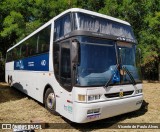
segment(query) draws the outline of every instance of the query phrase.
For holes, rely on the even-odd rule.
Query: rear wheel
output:
[[[48,88],[45,94],[45,101],[44,99],[45,103],[44,101],[45,105],[45,108],[50,112],[55,115],[57,114],[55,110],[56,110],[56,97],[53,90],[50,88]]]
[[[11,75],[10,77],[8,74],[8,83],[10,87],[12,83],[13,80]]]

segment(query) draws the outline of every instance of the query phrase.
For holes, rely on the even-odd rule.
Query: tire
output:
[[[9,74],[8,77],[8,83],[9,85],[10,78]]]
[[[12,83],[12,80],[13,82],[12,76],[8,76],[8,83],[10,87]]]
[[[56,97],[53,90],[50,88],[48,88],[45,94],[44,102],[45,104],[45,108],[50,112],[55,115],[57,115],[57,112],[55,111],[56,109]]]

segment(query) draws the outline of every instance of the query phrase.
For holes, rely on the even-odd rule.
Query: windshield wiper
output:
[[[126,73],[127,73],[131,80],[133,85],[137,85],[136,84],[135,80],[129,71],[125,66],[122,66],[122,70],[123,68]]]
[[[114,72],[113,73],[107,82],[104,86],[104,88],[107,88],[109,85],[111,81],[116,73]],[[117,64],[113,71],[115,71],[118,70],[119,64]]]

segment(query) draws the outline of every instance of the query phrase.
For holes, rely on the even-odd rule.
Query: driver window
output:
[[[71,67],[70,52],[70,45],[69,41],[64,41],[66,42],[61,43],[61,57],[60,61],[61,59],[61,63],[60,67],[61,65],[60,72],[60,81],[64,88],[66,88],[68,91],[71,87]]]

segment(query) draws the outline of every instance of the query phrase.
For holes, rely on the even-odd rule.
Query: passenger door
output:
[[[60,67],[59,76],[59,82],[62,88],[61,88],[60,92],[60,96],[63,109],[62,111],[62,115],[71,120],[73,119],[73,110],[72,95],[72,91],[71,93],[72,88],[72,84],[71,81],[72,83],[71,72],[71,53],[70,49],[71,49],[70,43],[70,39],[69,39],[62,41],[60,44],[60,59],[59,64],[60,62],[59,69]]]

